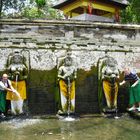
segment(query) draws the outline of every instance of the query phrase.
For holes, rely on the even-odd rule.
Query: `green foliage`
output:
[[[27,6],[23,8],[22,13],[21,11],[21,16],[22,18],[37,19],[35,18],[40,19],[59,19],[63,18],[63,16],[59,11],[52,8],[51,9],[52,3],[52,1],[50,0],[45,1],[45,4],[43,1],[45,0],[41,1],[41,3],[37,3],[35,2],[40,2],[40,1],[33,0],[35,1],[31,1],[30,5]]]
[[[36,18],[44,18],[45,15],[44,14],[40,9],[39,11],[37,7],[29,8],[30,7],[25,7],[21,14],[23,18],[24,17],[29,18],[29,19]]]
[[[35,0],[36,3],[38,8],[43,8],[45,6],[46,2],[46,0]]]
[[[140,22],[140,13],[139,15],[140,7],[140,0],[129,0],[130,3],[128,7],[123,11],[122,10],[121,17],[122,17],[121,20],[122,23],[135,23],[139,24]]]
[[[8,12],[9,14],[9,12],[11,9],[16,11],[18,13],[22,8],[22,7],[26,6],[24,5],[26,0],[0,0],[0,19],[1,17],[1,16],[6,15]]]
[[[39,18],[48,19],[61,19],[63,16],[59,11],[52,8],[51,7],[54,0],[0,0],[0,17],[5,18],[19,18],[36,19],[41,19]]]

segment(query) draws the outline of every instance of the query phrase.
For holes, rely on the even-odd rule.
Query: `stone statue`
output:
[[[67,55],[63,60],[62,67],[61,65],[58,69],[58,75],[59,85],[60,95],[61,105],[61,109],[59,109],[58,114],[63,113],[74,113],[75,111],[75,82],[77,70],[75,66],[73,64],[73,57],[72,59],[71,55],[67,54]]]
[[[117,62],[114,58],[110,57],[105,57],[100,68],[100,81],[98,82],[101,82],[101,87],[102,85],[104,95],[106,100],[107,107],[106,109],[108,110],[112,110],[112,111],[117,109],[117,105],[118,89],[118,85],[117,80],[119,77],[119,71],[118,69]],[[100,91],[99,95],[100,93],[99,97],[104,97],[101,94],[101,90],[98,91]],[[105,109],[106,108],[102,107],[103,108]]]
[[[14,96],[10,93],[8,91],[7,96],[7,100],[10,100],[11,102],[11,113],[14,114],[19,114],[23,113],[23,103],[26,98],[26,84],[25,80],[27,79],[28,73],[28,69],[26,65],[24,56],[18,52],[16,52],[10,55],[9,56],[7,65],[7,69],[9,77],[10,81],[11,79],[12,85],[19,93],[21,97],[20,101],[16,96]]]

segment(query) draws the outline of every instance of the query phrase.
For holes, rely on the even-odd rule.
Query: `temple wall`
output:
[[[57,62],[58,58],[65,56],[67,50],[71,50],[77,61],[78,74],[76,82],[76,113],[95,113],[99,112],[97,93],[98,91],[98,78],[97,71],[98,73],[97,64],[99,59],[107,55],[112,57],[117,60],[120,71],[122,71],[123,67],[128,66],[132,68],[135,68],[138,73],[140,73],[140,25],[126,25],[107,23],[97,23],[77,21],[73,21],[43,20],[36,20],[32,21],[24,20],[0,20],[0,68],[1,73],[5,71],[8,55],[12,52],[19,51],[25,55],[27,59],[27,63],[29,68],[29,75],[27,81],[28,102],[29,110],[32,114],[38,114],[54,113],[56,112],[55,97],[55,92],[57,92]],[[127,101],[128,95],[126,87],[120,87],[119,94],[119,104],[120,108],[125,108],[127,105]]]

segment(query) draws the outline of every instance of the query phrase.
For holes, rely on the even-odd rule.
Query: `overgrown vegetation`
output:
[[[19,18],[36,19],[59,19],[63,18],[63,16],[61,12],[52,8],[51,8],[55,0],[0,0],[0,17],[3,18]]]

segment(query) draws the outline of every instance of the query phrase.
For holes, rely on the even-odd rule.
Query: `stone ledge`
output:
[[[30,25],[32,26],[37,25],[41,25],[50,26],[50,24],[53,25],[62,25],[69,26],[73,25],[74,26],[89,27],[110,28],[122,29],[133,30],[138,29],[138,30],[140,29],[140,25],[133,24],[135,25],[129,24],[125,24],[113,23],[109,23],[93,22],[88,21],[84,22],[86,21],[70,20],[49,20],[43,19],[45,20],[38,19],[40,20],[35,20],[19,19],[0,19],[0,24],[3,25],[1,24],[6,25],[4,24],[9,25]]]

